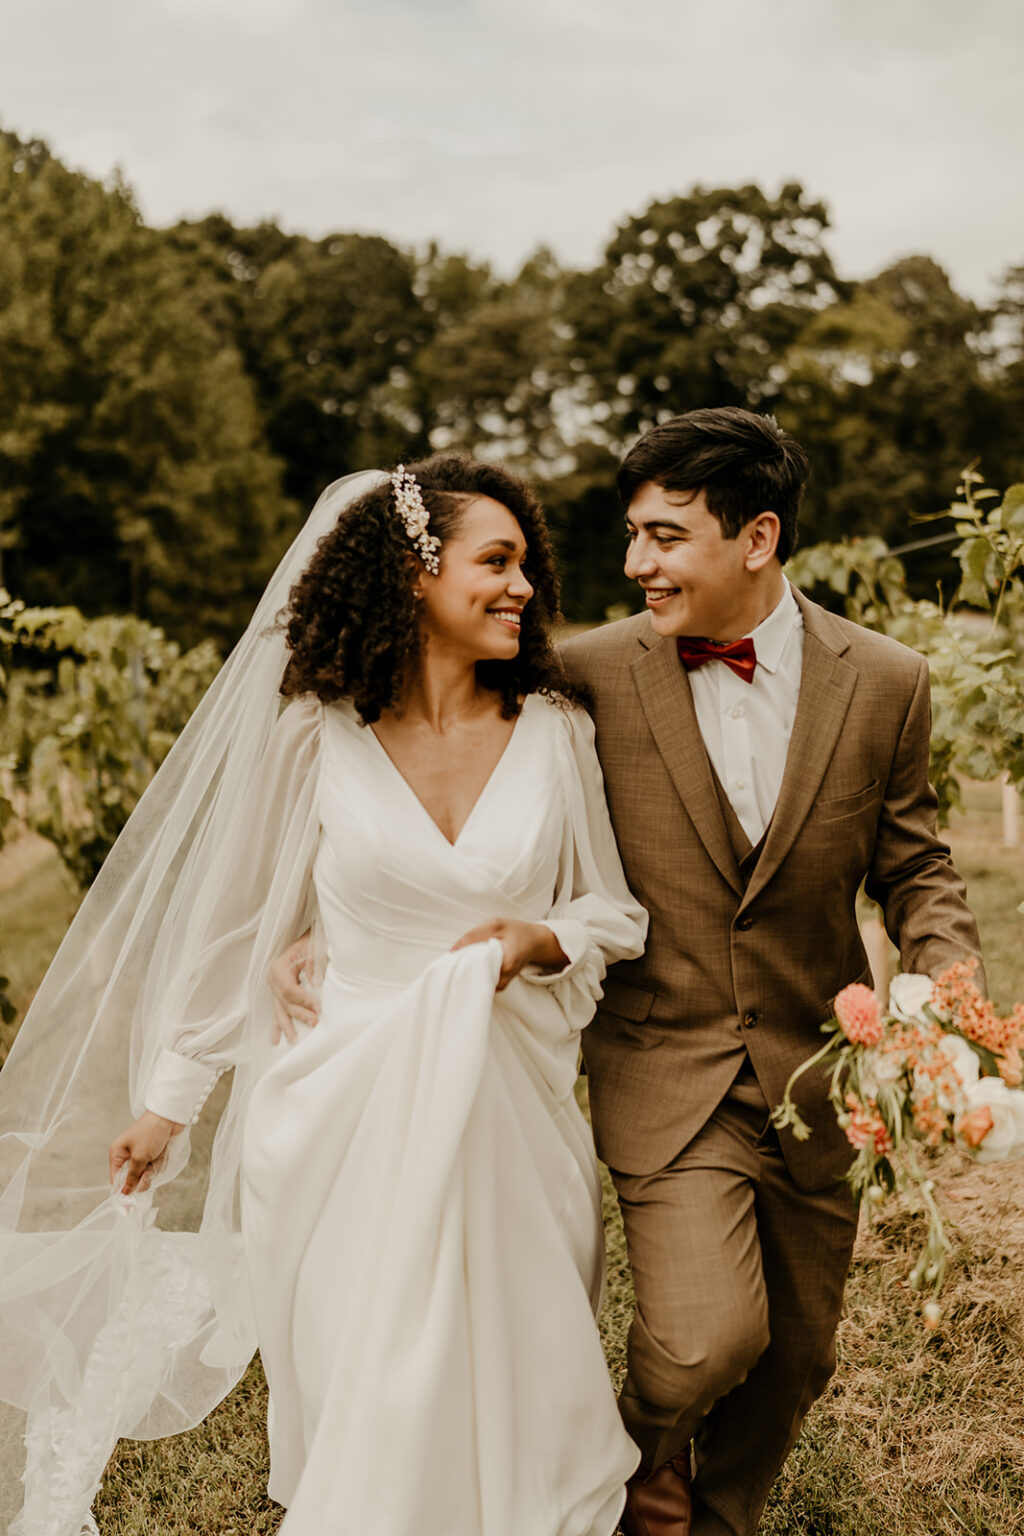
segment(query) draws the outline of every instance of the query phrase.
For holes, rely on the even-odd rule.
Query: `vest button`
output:
[[[750,1011],[744,1014],[742,1021],[744,1028],[752,1028],[758,1023],[758,1016],[756,1012]]]
[[[750,930],[754,925],[754,919],[748,914],[738,918],[735,925],[738,930],[746,932]]]

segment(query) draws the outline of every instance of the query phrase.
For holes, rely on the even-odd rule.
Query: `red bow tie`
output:
[[[726,644],[720,644],[701,638],[677,637],[676,643],[679,657],[688,671],[697,669],[710,660],[715,659],[722,661],[739,677],[748,684],[752,683],[756,668],[756,655],[753,640],[748,637]]]

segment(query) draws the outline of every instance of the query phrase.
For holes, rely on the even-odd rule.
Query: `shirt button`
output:
[[[739,779],[735,779],[732,784],[733,789],[737,791],[743,791],[747,788],[746,781]]]
[[[743,717],[745,713],[744,705],[734,705],[729,711],[729,717],[733,719],[739,719]]]
[[[744,1014],[742,1021],[744,1028],[754,1028],[758,1021],[758,1016],[756,1012],[751,1011]]]

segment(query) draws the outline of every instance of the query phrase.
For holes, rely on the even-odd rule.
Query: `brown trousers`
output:
[[[751,1069],[745,1067],[703,1129],[667,1167],[648,1176],[612,1172],[621,1207],[636,1293],[636,1310],[628,1341],[628,1369],[619,1404],[624,1421],[649,1467],[661,1464],[693,1438],[696,1464],[693,1536],[754,1536],[772,1483],[795,1440],[806,1411],[823,1390],[835,1367],[834,1337],[857,1226],[855,1207],[844,1185],[815,1194],[800,1193],[790,1177],[769,1121],[769,1109]]]

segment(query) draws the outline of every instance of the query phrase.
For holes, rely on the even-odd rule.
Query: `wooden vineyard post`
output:
[[[1011,783],[1008,773],[1003,773],[1001,780],[1002,793],[1003,837],[1004,847],[1015,848],[1020,845],[1020,797],[1016,787]]]

